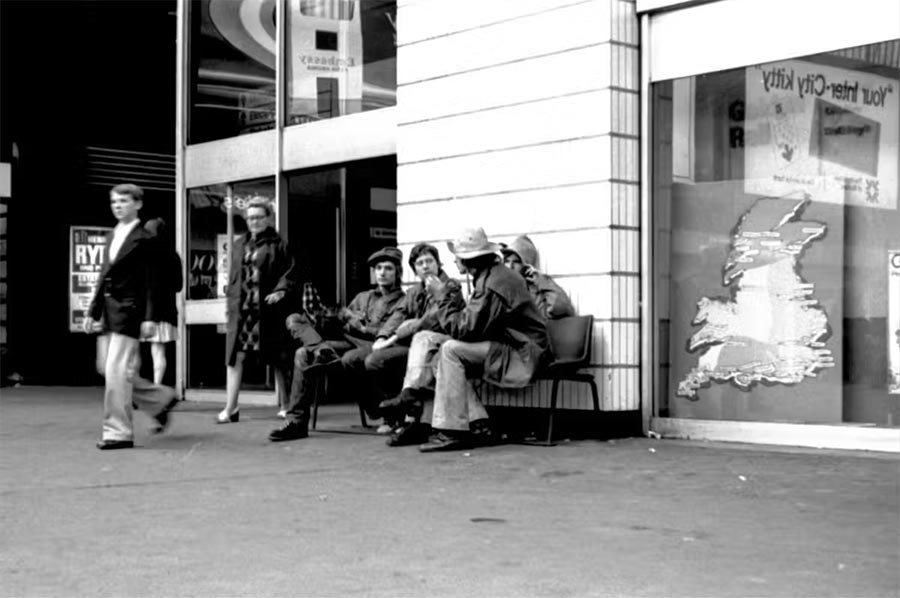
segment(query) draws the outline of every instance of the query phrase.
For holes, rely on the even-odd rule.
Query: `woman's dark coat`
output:
[[[264,362],[278,366],[284,361],[292,358],[294,343],[284,322],[291,311],[291,306],[296,304],[296,295],[299,285],[298,274],[299,270],[286,242],[270,227],[259,233],[255,243],[259,246],[256,259],[260,274],[259,287],[259,323],[260,353]],[[235,240],[230,258],[230,273],[226,296],[227,335],[226,340],[227,365],[234,365],[240,346],[237,339],[240,328],[240,314],[244,248],[250,241],[250,232]],[[270,305],[266,303],[265,296],[277,291],[282,291],[286,294],[280,301]]]

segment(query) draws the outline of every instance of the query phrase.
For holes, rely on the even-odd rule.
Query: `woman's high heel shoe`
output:
[[[217,416],[217,424],[235,423],[239,422],[240,413],[239,409],[229,414],[224,410],[220,412]]]

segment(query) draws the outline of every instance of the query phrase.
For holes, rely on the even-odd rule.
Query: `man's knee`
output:
[[[441,357],[444,358],[457,359],[467,343],[453,339],[449,339],[443,343],[440,348]]]

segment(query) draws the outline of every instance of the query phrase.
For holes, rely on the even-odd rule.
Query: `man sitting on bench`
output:
[[[311,366],[332,362],[340,356],[341,363],[340,375],[348,394],[355,397],[365,407],[371,405],[369,380],[365,370],[365,359],[371,353],[375,336],[387,319],[394,307],[405,296],[400,284],[402,269],[402,252],[394,247],[385,247],[368,257],[368,266],[374,270],[377,287],[358,293],[349,306],[341,310],[339,317],[343,323],[343,338],[303,346],[296,350],[290,396],[284,426],[271,432],[268,438],[274,442],[302,439],[308,437],[308,425],[313,398],[313,390],[311,382],[306,374]],[[370,413],[370,417],[377,416],[377,413]]]
[[[438,315],[440,326],[451,338],[442,344],[437,358],[432,426],[435,433],[427,443],[420,446],[421,453],[462,449],[490,443],[492,438],[487,412],[476,394],[472,378],[479,377],[494,385],[509,388],[520,388],[529,384],[549,351],[549,341],[544,321],[528,292],[523,278],[501,263],[499,244],[489,242],[483,228],[466,229],[455,242],[449,242],[448,247],[473,277],[472,293],[464,309],[453,308],[445,298],[440,301]],[[436,294],[440,292],[441,281],[430,280],[428,284]]]

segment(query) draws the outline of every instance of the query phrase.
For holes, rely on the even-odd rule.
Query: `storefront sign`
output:
[[[777,197],[797,190],[808,193],[814,201],[894,209],[897,205],[898,171],[898,138],[900,134],[896,81],[873,74],[796,60],[791,60],[746,68],[745,177],[745,192]]]
[[[893,250],[888,252],[888,329],[887,333],[888,343],[889,383],[889,394],[900,394],[900,250]]]
[[[106,256],[107,235],[112,229],[108,227],[89,227],[71,226],[70,231],[70,252],[69,261],[70,265],[69,286],[69,330],[73,332],[81,331],[84,318],[92,300]]]

